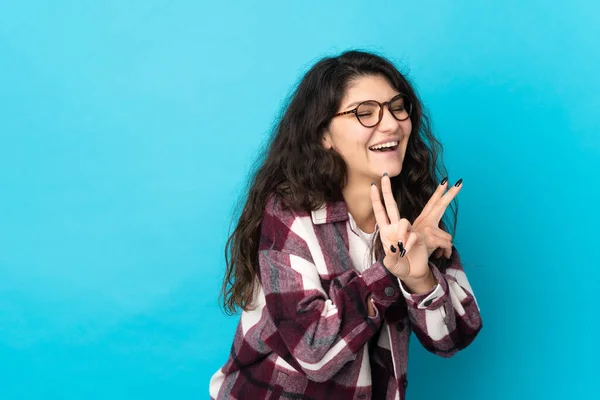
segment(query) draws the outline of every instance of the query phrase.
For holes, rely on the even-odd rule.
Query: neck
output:
[[[370,182],[350,183],[341,191],[349,213],[351,214],[359,228],[366,233],[370,233],[374,232],[376,222],[373,210],[370,194]]]

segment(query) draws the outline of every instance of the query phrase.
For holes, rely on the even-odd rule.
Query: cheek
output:
[[[338,149],[347,153],[357,153],[359,152],[364,154],[364,152],[368,145],[372,135],[371,131],[363,127],[357,127],[354,125],[347,126],[342,135],[338,135],[337,145]]]
[[[405,149],[410,138],[412,129],[412,124],[410,120],[410,118],[402,128],[402,130],[404,134],[403,142],[403,146]]]
[[[368,146],[370,142],[371,138],[371,134],[365,134],[363,133],[362,135],[357,137],[355,144],[357,148],[357,150],[363,151],[368,150]]]
[[[410,119],[411,118],[407,119],[409,120],[403,121],[402,131],[408,136],[409,136],[412,130],[412,123]]]
[[[363,149],[367,148],[368,145],[372,139],[373,134],[374,130],[360,126],[354,128],[350,133],[354,139],[355,145],[360,148]]]

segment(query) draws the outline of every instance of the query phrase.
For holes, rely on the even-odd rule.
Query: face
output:
[[[391,176],[396,176],[400,174],[412,125],[410,118],[403,121],[397,120],[390,112],[389,108],[385,105],[382,119],[376,126],[369,128],[362,125],[353,113],[334,117],[323,137],[323,146],[327,149],[333,149],[343,158],[346,164],[348,173],[348,184],[378,182],[385,171]],[[348,89],[342,101],[338,112],[348,111],[356,108],[357,103],[368,100],[375,100],[381,103],[388,101],[400,93],[382,76],[364,76],[357,79]],[[380,147],[387,144],[387,148]]]

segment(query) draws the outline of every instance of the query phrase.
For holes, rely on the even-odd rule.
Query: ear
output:
[[[329,131],[325,131],[322,138],[322,143],[323,147],[327,150],[332,150],[330,149],[334,146],[333,145],[331,138],[331,135]]]

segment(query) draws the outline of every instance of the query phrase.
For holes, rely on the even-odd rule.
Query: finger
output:
[[[391,181],[387,173],[385,173],[381,181],[382,190],[384,202],[387,213],[390,223],[397,223],[400,219],[398,207],[393,195],[391,185]]]
[[[434,257],[439,259],[439,258],[443,256],[448,259],[450,259],[452,254],[452,249],[451,247],[449,248],[437,248],[433,254]]]
[[[390,243],[389,241],[385,241],[383,237],[382,238],[380,234],[380,237],[385,254],[393,263],[396,263],[399,257],[401,252],[398,246],[398,243]]]
[[[406,252],[406,243],[408,239],[410,231],[411,226],[409,220],[402,218],[398,223],[397,234],[398,240],[398,244],[400,251],[401,258]]]
[[[434,228],[436,229],[432,229],[429,233],[443,239],[450,241],[452,241],[452,235],[451,235],[447,232],[439,228]]]
[[[395,270],[397,266],[399,260],[400,254],[400,250],[397,245],[397,243],[394,244],[384,243],[383,239],[380,235],[384,249],[385,254],[384,265],[391,271]]]
[[[440,199],[439,204],[443,205],[443,206],[447,207],[460,191],[462,189],[463,185],[462,179],[459,179]]]
[[[425,226],[421,229],[419,229],[426,239],[430,237],[431,236],[436,236],[448,240],[452,241],[452,236],[441,228],[438,228],[429,226]]]
[[[433,208],[431,212],[434,212],[436,221],[439,223],[445,212],[448,206],[461,190],[463,186],[461,178],[457,183],[450,188],[436,203]]]
[[[445,242],[452,243],[452,236],[444,231],[440,229],[436,228],[427,227],[421,232],[424,236],[425,243],[428,250],[429,256],[435,252],[435,257],[438,258],[444,253],[436,252],[436,250],[438,247],[436,244],[441,240]]]
[[[452,250],[452,242],[448,240],[437,237],[430,237],[429,239],[428,237],[427,247],[436,249],[436,254],[438,254],[437,251],[442,250],[444,255],[448,255],[448,250]]]
[[[410,232],[406,241],[405,247],[406,251],[408,253],[417,241],[418,239],[418,234],[415,232]]]
[[[450,248],[445,249],[444,254],[444,256],[448,259],[450,259],[452,255],[452,246],[448,247]]]
[[[435,204],[442,196],[446,190],[448,183],[448,179],[444,178],[432,195],[427,203],[423,209],[421,213],[423,215],[427,215],[433,209]]]
[[[374,212],[377,224],[380,230],[389,224],[387,219],[386,212],[381,201],[379,191],[376,185],[372,181],[371,186],[371,199]]]

